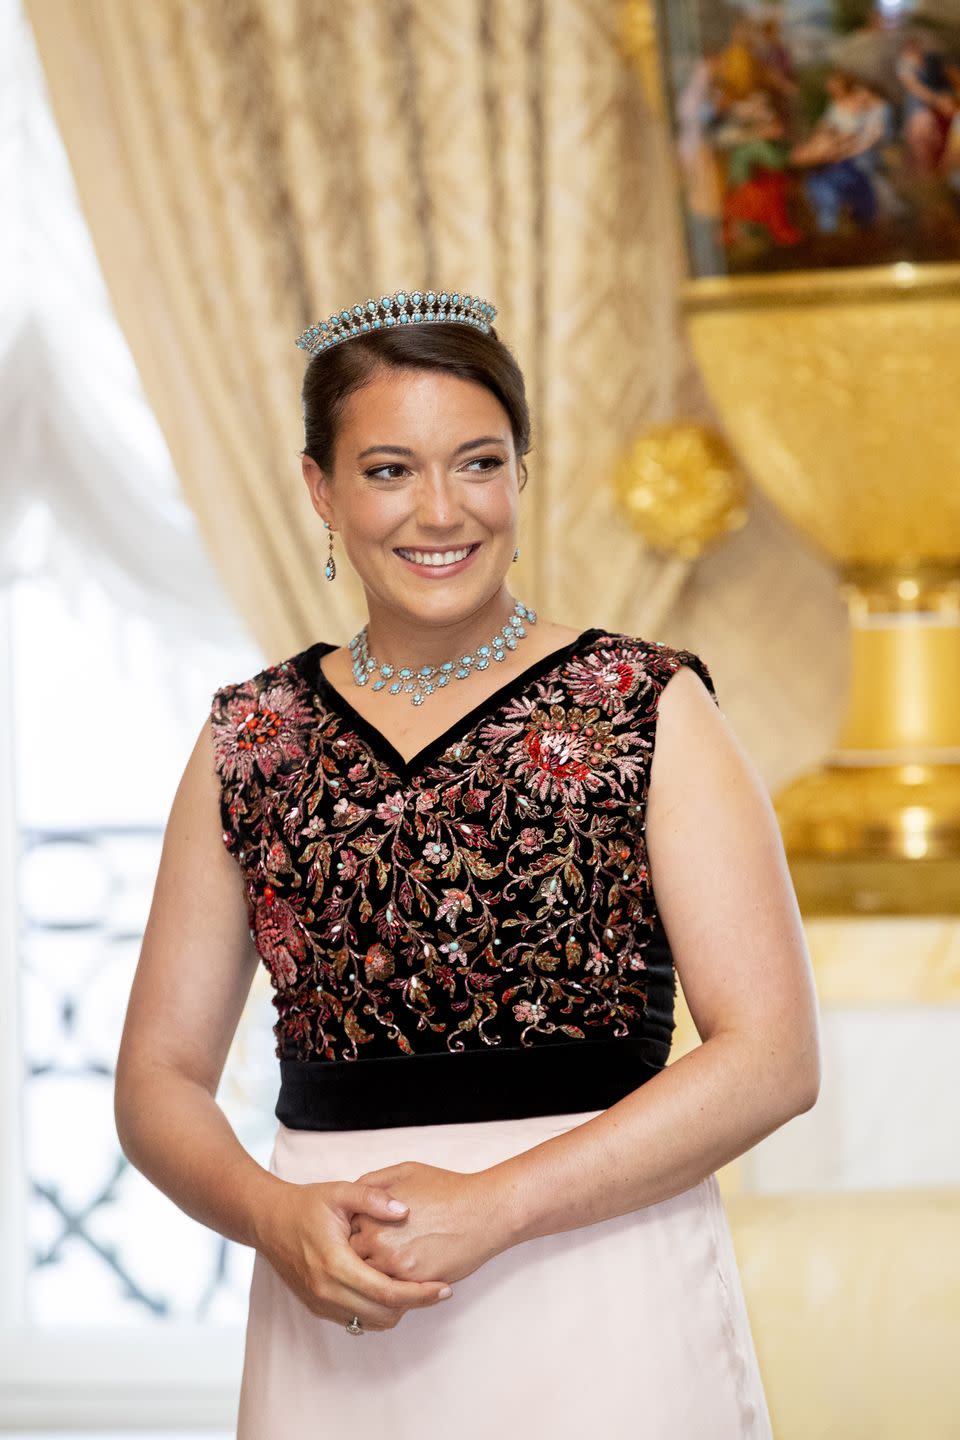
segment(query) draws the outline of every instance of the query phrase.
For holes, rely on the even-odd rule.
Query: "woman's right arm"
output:
[[[358,1313],[367,1329],[392,1328],[407,1308],[436,1302],[443,1282],[410,1282],[393,1279],[360,1259],[348,1244],[353,1216],[359,1211],[402,1224],[388,1207],[390,1191],[347,1181],[305,1185],[289,1183],[260,1166],[244,1149],[215,1098],[229,1050],[259,962],[250,934],[241,872],[222,842],[218,787],[210,723],[204,723],[177,790],[166,827],[157,879],[124,1024],[116,1068],[114,1117],[121,1146],[130,1162],[187,1214],[226,1237],[261,1250],[285,1280],[315,1312],[344,1323]]]

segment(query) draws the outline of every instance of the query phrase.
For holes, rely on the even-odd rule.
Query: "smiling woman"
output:
[[[302,390],[305,430],[303,473],[315,508],[332,534],[340,533],[348,557],[363,582],[371,612],[365,636],[376,653],[400,653],[403,633],[411,624],[423,629],[424,661],[443,661],[455,650],[469,647],[471,632],[486,624],[494,632],[510,610],[502,573],[516,550],[517,498],[528,478],[524,458],[530,448],[530,422],[521,372],[494,330],[433,321],[376,330],[316,353],[307,367]]]
[[[768,1440],[772,1431],[715,1170],[815,1101],[819,1080],[818,1030],[809,960],[769,798],[722,715],[709,669],[696,654],[597,626],[575,631],[539,617],[507,588],[530,433],[522,376],[481,301],[434,291],[373,299],[306,333],[304,478],[315,510],[339,538],[364,587],[369,619],[346,647],[326,640],[217,690],[174,803],[118,1065],[117,1118],[126,1153],[191,1215],[255,1248],[237,1437],[255,1440],[292,1428],[416,1439],[513,1433],[719,1440]],[[275,1147],[265,1171],[238,1145],[213,1098],[255,964],[271,976],[280,1079]],[[704,1044],[668,1066],[679,974]]]

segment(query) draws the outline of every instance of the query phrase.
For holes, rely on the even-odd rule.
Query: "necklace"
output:
[[[451,678],[465,679],[475,670],[485,670],[491,662],[503,662],[507,650],[516,650],[518,641],[527,635],[523,620],[535,625],[537,617],[534,611],[517,600],[514,607],[514,614],[487,644],[437,666],[427,665],[417,668],[380,663],[368,653],[367,642],[368,625],[364,625],[350,641],[353,675],[356,684],[378,691],[388,687],[389,693],[409,692],[412,704],[421,705],[426,696],[447,685]],[[374,672],[379,672],[377,679],[370,681]]]

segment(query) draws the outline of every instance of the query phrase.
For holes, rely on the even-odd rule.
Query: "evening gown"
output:
[[[660,691],[681,665],[693,668],[718,704],[709,669],[694,652],[592,627],[511,677],[408,760],[328,682],[319,662],[335,645],[323,641],[215,692],[211,714],[224,843],[241,868],[252,939],[271,979],[279,1082],[271,1172],[292,1184],[354,1179],[366,1171],[409,1160],[465,1172],[484,1169],[591,1119],[665,1068],[674,1027],[675,969],[647,865],[645,813]],[[770,1440],[772,1430],[729,1228],[715,1173],[679,1194],[618,1217],[516,1244],[455,1283],[453,1298],[405,1313],[393,1329],[356,1335],[308,1310],[259,1251],[253,1260],[237,1425],[238,1440],[302,1433],[319,1440],[389,1436],[391,1440],[479,1440],[492,1435],[619,1440]]]

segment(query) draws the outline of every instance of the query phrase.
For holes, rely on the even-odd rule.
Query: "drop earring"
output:
[[[520,552],[520,548],[518,545],[515,549],[513,556],[513,561],[516,562],[519,558]]]
[[[327,560],[324,569],[325,578],[329,581],[333,581],[336,574],[336,565],[333,556],[333,532],[328,522],[324,519],[324,524],[328,531],[329,543],[329,551]]]

